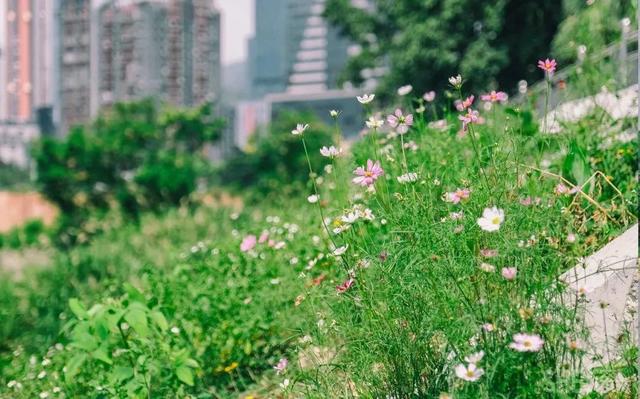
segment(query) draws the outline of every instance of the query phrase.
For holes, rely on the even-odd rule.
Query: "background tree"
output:
[[[309,171],[308,166],[300,137],[292,135],[291,132],[301,120],[309,123],[309,127],[304,133],[305,140],[314,172],[320,174],[327,162],[326,158],[322,157],[319,151],[322,146],[329,146],[333,142],[331,129],[310,113],[285,112],[280,115],[262,132],[258,132],[253,135],[247,149],[227,161],[218,174],[221,182],[231,187],[235,187],[246,191],[246,187],[253,187],[260,198],[271,192],[279,196],[285,195],[300,190],[308,181]]]
[[[630,29],[637,29],[636,9],[637,5],[636,0],[599,0],[595,1],[573,0],[564,0],[563,7],[566,18],[561,23],[557,34],[553,41],[553,53],[562,63],[570,63],[576,61],[579,47],[584,44],[587,54],[594,54],[613,42],[620,40],[621,36],[621,21],[625,18],[629,18]]]
[[[218,139],[223,122],[213,117],[210,105],[189,109],[159,108],[152,99],[135,102],[115,104],[112,108],[101,113],[91,126],[74,128],[63,140],[46,137],[36,146],[34,156],[37,172],[37,183],[43,194],[61,209],[62,229],[82,229],[82,225],[90,217],[118,208],[125,215],[136,221],[140,212],[147,210],[159,210],[165,207],[179,204],[196,189],[198,179],[207,173],[208,165],[204,155],[204,146]]]
[[[550,44],[562,19],[562,10],[558,0],[372,0],[373,8],[369,10],[353,6],[351,0],[329,0],[325,12],[328,21],[338,27],[343,34],[361,47],[361,53],[351,59],[345,71],[344,78],[356,84],[363,82],[361,70],[382,65],[389,67],[389,71],[382,79],[379,89],[380,93],[390,93],[400,85],[411,84],[419,94],[429,90],[440,90],[446,87],[448,76],[460,73],[469,84],[468,88],[473,91],[484,90],[497,87],[499,81],[503,89],[512,89],[520,79],[539,80],[539,71],[535,70],[536,60],[549,55]]]

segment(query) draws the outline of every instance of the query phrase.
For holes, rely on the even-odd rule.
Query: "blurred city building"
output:
[[[30,161],[29,144],[34,140],[39,137],[40,133],[39,126],[33,123],[20,122],[22,123],[2,122],[0,125],[0,164],[10,164],[25,169],[29,167]]]
[[[92,20],[92,9],[90,0],[59,0],[56,16],[58,21],[56,35],[58,52],[57,56],[58,60],[56,75],[59,79],[60,88],[58,94],[55,119],[58,123],[58,134],[65,134],[71,126],[85,123],[96,112],[97,104],[92,95],[93,79],[93,69],[96,65],[92,52],[92,40],[95,35],[95,29]]]
[[[55,91],[53,70],[54,66],[54,3],[50,0],[3,0],[2,5],[2,16],[5,23],[2,47],[3,51],[0,70],[3,75],[1,79],[3,92],[3,99],[0,103],[0,120],[10,120],[14,122],[27,122],[33,120],[37,108],[52,106]]]
[[[33,138],[33,125],[39,134],[66,134],[70,127],[88,122],[103,107],[118,101],[153,97],[177,106],[193,106],[221,98],[220,55],[220,15],[212,0],[0,0],[0,97],[0,127],[3,135],[0,144],[3,159],[23,159],[10,154],[29,154],[27,141]]]
[[[109,105],[116,101],[129,100],[151,96],[179,106],[191,106],[214,100],[220,96],[220,17],[211,0],[111,0],[102,5],[98,12],[98,31],[97,35],[98,49],[98,106]]]
[[[322,16],[326,0],[255,0],[255,37],[249,41],[250,72],[254,96],[259,98],[267,94],[284,92],[301,93],[320,92],[338,88],[339,75],[345,66],[349,56],[350,42],[340,37],[336,29],[328,25]]]
[[[57,81],[55,77],[55,2],[51,0],[5,0],[0,3],[0,17],[3,23],[0,39],[0,162],[27,168],[29,162],[29,145],[32,140],[38,137],[41,131],[49,132],[53,131],[52,110],[57,90]],[[42,123],[42,129],[39,128],[38,123]]]
[[[338,30],[330,25],[322,16],[327,0],[255,0],[255,35],[249,42],[249,70],[253,100],[241,102],[236,106],[235,125],[235,143],[241,148],[251,134],[261,125],[267,124],[285,110],[309,111],[327,123],[333,123],[329,116],[329,111],[335,109],[341,112],[339,122],[342,130],[346,136],[353,136],[363,128],[362,108],[354,97],[363,91],[353,89],[349,83],[341,84],[340,76],[350,56],[359,52],[358,47],[339,35]],[[352,0],[353,4],[360,7],[369,7],[368,0]],[[375,85],[374,79],[368,85]]]

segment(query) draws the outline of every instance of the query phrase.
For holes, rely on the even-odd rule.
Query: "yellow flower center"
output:
[[[474,376],[474,372],[471,370],[467,370],[466,375],[468,377],[472,377]]]
[[[373,175],[374,174],[370,171],[365,171],[365,174],[363,174],[367,177],[372,177]]]
[[[496,225],[500,224],[500,218],[496,216],[491,219],[491,223]]]
[[[526,339],[523,343],[524,347],[527,347],[528,348],[532,346],[532,345],[531,341],[527,340]]]

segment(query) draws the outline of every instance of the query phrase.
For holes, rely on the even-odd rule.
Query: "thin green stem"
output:
[[[317,186],[315,178],[315,174],[313,171],[305,140],[303,136],[302,140],[303,146],[305,153],[306,159],[308,164],[309,172],[312,183],[314,189],[314,193],[318,199],[316,202],[321,218],[322,224],[325,229],[327,233],[329,238],[335,247],[336,245],[326,224],[323,210],[322,209],[319,192]]]

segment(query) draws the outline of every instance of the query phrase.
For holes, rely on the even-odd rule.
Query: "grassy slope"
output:
[[[324,216],[336,218],[356,203],[372,209],[377,218],[372,222],[359,221],[343,234],[326,236],[316,207],[299,198],[279,198],[245,208],[236,219],[229,210],[202,207],[192,213],[177,209],[162,217],[145,216],[140,229],[134,226],[118,227],[88,245],[55,256],[53,269],[39,272],[26,284],[0,297],[6,303],[3,327],[9,339],[0,361],[0,397],[30,397],[59,385],[71,397],[97,391],[97,387],[112,387],[111,395],[125,395],[108,378],[109,366],[96,359],[72,380],[65,377],[62,368],[79,349],[41,350],[57,342],[68,342],[63,326],[73,317],[66,302],[77,296],[87,305],[130,296],[122,283],[130,282],[143,292],[147,303],[160,308],[172,326],[181,328],[180,336],[159,335],[156,342],[185,347],[199,364],[195,387],[184,386],[170,372],[160,379],[153,396],[182,396],[189,392],[207,397],[237,397],[239,392],[274,398],[284,377],[275,377],[270,369],[282,355],[291,358],[289,392],[294,397],[347,397],[358,391],[363,397],[435,397],[442,392],[455,392],[455,397],[564,397],[573,393],[579,384],[576,364],[581,354],[567,350],[567,338],[585,338],[571,310],[560,308],[554,300],[562,289],[554,284],[557,274],[576,263],[576,258],[596,249],[635,220],[627,209],[635,209],[634,146],[618,143],[606,150],[597,149],[608,118],[599,114],[550,139],[534,133],[520,117],[499,112],[486,114],[488,124],[476,127],[476,146],[469,135],[458,139],[455,114],[449,130],[428,129],[421,120],[406,137],[362,141],[353,150],[353,154],[319,182]],[[556,154],[573,140],[587,152],[589,171],[602,170],[625,195],[625,202],[601,179],[587,191],[609,215],[609,219],[586,200],[553,194],[557,180],[524,167],[551,158],[550,171],[560,172],[565,158]],[[350,183],[351,170],[369,158],[382,160],[387,179],[377,183],[377,194],[369,194]],[[463,383],[453,376],[452,368],[467,354],[483,349],[485,375],[476,383]],[[540,333],[546,341],[543,352],[523,355],[507,348],[513,334],[522,331]],[[507,218],[498,233],[480,231],[475,221],[485,207],[494,205],[504,209]],[[265,242],[246,254],[238,249],[245,234],[259,235],[264,229],[285,247],[276,250]],[[459,187],[471,188],[470,199],[457,206],[441,200],[444,193]],[[408,170],[419,173],[419,182],[401,186],[395,178]],[[338,296],[334,287],[350,275],[355,274],[355,285],[346,293]],[[519,274],[513,283],[500,278],[499,269],[516,265]],[[350,247],[340,260],[330,255],[332,242]],[[485,260],[478,254],[481,248],[497,249],[499,256]],[[498,273],[485,273],[477,267],[484,261],[497,266]],[[491,335],[479,332],[482,323],[493,323],[497,328]],[[542,199],[539,205],[523,206],[520,201],[528,196]],[[24,387],[17,392],[5,385],[16,378]],[[401,143],[412,140],[418,149],[401,151]],[[450,220],[451,211],[464,211],[460,221]],[[578,235],[575,243],[566,242],[568,232]],[[27,359],[32,353],[39,356],[33,365]],[[41,366],[44,354],[53,364]],[[616,126],[613,135],[628,126]],[[44,368],[46,377],[36,377]]]

